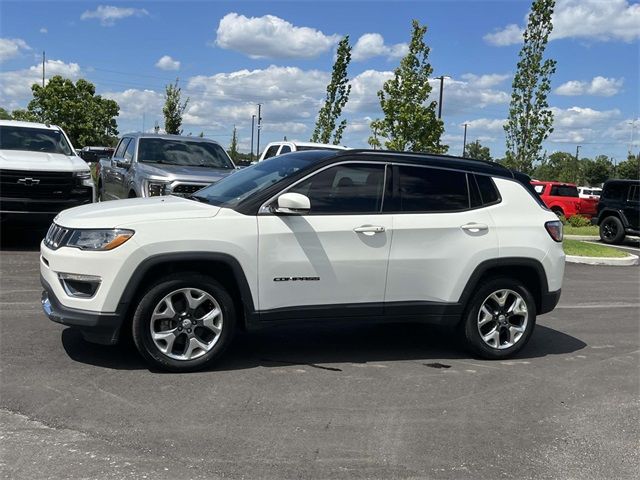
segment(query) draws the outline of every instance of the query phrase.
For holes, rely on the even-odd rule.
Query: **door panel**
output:
[[[377,313],[381,314],[385,288],[387,263],[391,244],[392,228],[392,216],[375,214],[371,215],[333,215],[283,216],[267,215],[258,217],[259,241],[259,294],[261,310],[295,306],[370,303],[381,303]],[[357,232],[353,230],[365,226],[383,227],[376,232]]]

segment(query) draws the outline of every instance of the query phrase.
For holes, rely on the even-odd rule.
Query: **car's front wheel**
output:
[[[221,355],[232,339],[235,327],[235,312],[233,300],[224,287],[210,277],[195,273],[181,273],[166,277],[147,291],[142,298],[134,314],[132,330],[133,338],[137,348],[145,359],[153,365],[161,369],[178,372],[192,371],[204,368]]]
[[[620,244],[625,236],[624,226],[619,218],[612,216],[607,217],[601,222],[599,231],[601,240],[605,243],[610,244]]]
[[[471,350],[482,358],[491,359],[502,359],[510,357],[522,349],[530,339],[535,325],[536,317],[536,306],[532,295],[525,285],[516,279],[504,278],[496,278],[485,283],[473,296],[468,304],[463,320],[463,333],[466,344]]]

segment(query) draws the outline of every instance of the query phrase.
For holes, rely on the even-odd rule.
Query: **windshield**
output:
[[[294,153],[289,155],[275,157],[267,161],[258,163],[238,171],[227,177],[199,191],[195,197],[199,199],[203,199],[209,203],[232,208],[251,195],[264,189],[327,157],[328,155],[317,155],[318,152],[308,152],[304,153]]]
[[[11,126],[0,126],[0,149],[7,150],[15,150],[50,153],[68,155],[73,155],[73,152],[65,137],[60,130]]]
[[[233,169],[234,166],[227,155],[222,148],[218,144],[202,141],[195,141],[161,138],[141,138],[139,141],[138,152],[138,161],[146,163],[155,163],[188,166],[206,167],[224,169]]]

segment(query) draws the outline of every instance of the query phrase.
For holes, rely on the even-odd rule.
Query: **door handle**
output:
[[[488,226],[485,224],[483,224],[471,222],[460,227],[462,230],[467,231],[473,233],[477,233],[488,230]]]
[[[366,235],[373,235],[377,233],[381,233],[385,231],[385,226],[363,225],[363,226],[357,227],[352,230],[357,233],[362,233]]]

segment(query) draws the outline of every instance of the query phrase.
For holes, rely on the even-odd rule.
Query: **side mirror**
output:
[[[112,162],[113,166],[120,168],[128,169],[129,168],[131,164],[131,160],[122,157],[120,158],[114,158],[116,157],[112,158]]]
[[[277,206],[274,210],[274,213],[286,215],[300,215],[309,213],[310,209],[310,201],[308,197],[304,195],[290,192],[291,193],[285,193],[279,196],[277,200]]]

